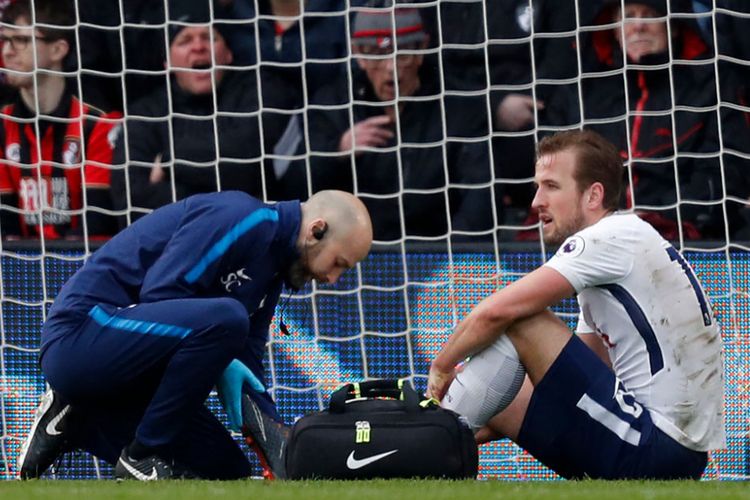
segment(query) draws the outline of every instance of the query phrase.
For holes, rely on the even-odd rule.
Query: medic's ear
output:
[[[313,229],[313,235],[315,239],[319,241],[323,239],[328,230],[328,225],[324,222],[322,227],[319,228],[317,227]]]

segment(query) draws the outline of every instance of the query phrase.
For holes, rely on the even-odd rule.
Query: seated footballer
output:
[[[469,420],[480,443],[507,436],[564,478],[641,479],[699,479],[707,464],[708,451],[725,447],[721,332],[706,295],[690,265],[678,251],[651,226],[632,213],[618,211],[624,175],[623,162],[616,148],[597,134],[587,130],[562,132],[544,139],[539,143],[535,177],[537,189],[531,206],[538,211],[545,243],[561,246],[555,255],[539,268],[483,300],[461,321],[430,366],[428,393]],[[548,308],[576,294],[580,312],[575,336]],[[470,355],[471,359],[458,371],[455,366]]]

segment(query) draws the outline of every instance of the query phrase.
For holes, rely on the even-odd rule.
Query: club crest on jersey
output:
[[[530,33],[533,16],[533,11],[531,6],[525,4],[521,4],[516,9],[516,20],[518,27],[526,33]]]
[[[107,140],[109,145],[111,149],[115,149],[116,146],[122,131],[122,124],[117,123],[108,133],[107,136]]]
[[[585,245],[585,241],[579,236],[572,236],[565,241],[558,251],[558,255],[561,256],[574,257],[579,255],[583,252]]]
[[[6,146],[5,155],[7,159],[13,162],[20,163],[20,152],[21,151],[19,143],[12,143]]]
[[[78,164],[81,160],[81,153],[80,140],[77,138],[67,138],[63,145],[63,151],[62,155],[63,163],[69,166]]]

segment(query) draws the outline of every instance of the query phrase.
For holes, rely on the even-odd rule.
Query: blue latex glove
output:
[[[266,389],[262,383],[248,367],[238,359],[234,359],[228,366],[223,373],[217,385],[217,392],[229,419],[230,428],[239,432],[242,424],[241,398],[243,385],[248,384],[255,392],[265,392]]]

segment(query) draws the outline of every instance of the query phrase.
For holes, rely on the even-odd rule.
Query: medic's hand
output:
[[[223,373],[217,385],[217,390],[219,398],[226,412],[229,419],[230,428],[236,431],[240,430],[242,423],[241,398],[243,386],[246,384],[253,390],[257,392],[265,392],[266,389],[262,383],[248,367],[238,359],[234,359],[228,366]]]

